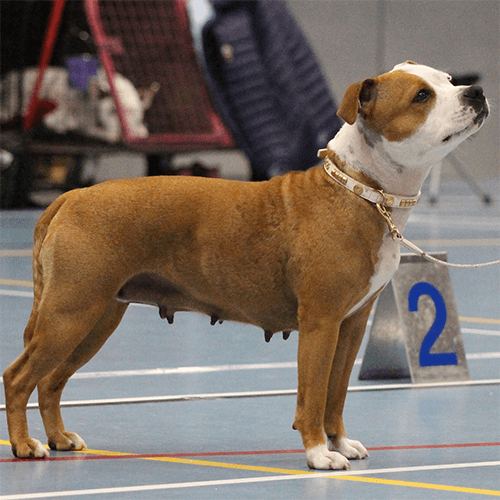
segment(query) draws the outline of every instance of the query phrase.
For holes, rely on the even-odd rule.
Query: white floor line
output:
[[[366,470],[344,471],[304,474],[298,474],[266,476],[220,480],[197,481],[178,483],[154,484],[148,485],[77,490],[73,490],[5,495],[0,496],[0,500],[32,500],[48,498],[113,494],[191,488],[209,487],[244,484],[293,480],[322,479],[328,478],[333,479],[340,476],[362,476],[384,474],[440,470],[446,470],[466,468],[495,467],[500,466],[500,461],[491,461],[489,462],[479,462],[406,467]]]
[[[284,390],[250,391],[236,392],[214,393],[206,393],[142,397],[120,398],[89,400],[61,401],[60,406],[64,408],[73,407],[109,406],[139,404],[166,403],[189,401],[223,399],[232,399],[266,397],[295,396],[298,393],[296,389],[288,389]],[[489,379],[485,380],[429,383],[406,383],[373,385],[355,386],[350,386],[347,392],[365,392],[399,390],[469,387],[492,385],[500,385],[500,379]],[[26,409],[38,409],[38,403],[29,403]],[[0,407],[0,411],[5,411],[6,407],[4,403]]]
[[[492,336],[500,336],[500,330],[489,330],[485,329],[467,328],[462,328],[460,329],[462,333],[470,334],[474,334]]]
[[[31,291],[26,291],[10,290],[0,289],[0,295],[7,296],[20,297],[33,298],[33,292]]]
[[[243,364],[204,366],[178,367],[172,368],[162,368],[135,370],[109,371],[99,372],[87,372],[75,373],[71,379],[107,378],[110,377],[163,375],[182,374],[193,374],[230,371],[251,370],[259,370],[297,368],[297,362],[293,361],[291,362],[265,363]]]
[[[285,369],[297,369],[297,362],[291,361],[289,362],[265,363],[239,364],[204,366],[195,366],[168,368],[160,368],[129,370],[106,371],[92,372],[77,372],[72,376],[72,380],[112,378],[136,376],[180,375],[190,374],[213,373],[231,371],[260,370]],[[484,352],[482,353],[472,353],[466,354],[467,360],[488,360],[500,358],[500,352]],[[360,365],[362,362],[362,358],[355,359],[355,365]],[[3,378],[0,376],[0,383],[3,383]]]
[[[496,359],[500,358],[500,352],[487,352],[483,353],[470,353],[466,354],[467,361],[468,360],[481,360],[492,359]]]
[[[231,371],[252,370],[287,369],[297,369],[297,362],[291,361],[289,362],[267,363],[241,364],[227,365],[203,366],[182,367],[170,368],[162,368],[135,370],[109,371],[99,372],[87,372],[75,373],[71,379],[107,378],[129,376],[145,376],[160,375],[183,374],[194,374]],[[496,359],[500,358],[500,352],[486,352],[482,353],[470,353],[465,355],[468,360],[481,360]],[[359,358],[355,360],[355,365],[361,365],[363,359]]]

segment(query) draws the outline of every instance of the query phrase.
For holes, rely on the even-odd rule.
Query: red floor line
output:
[[[137,454],[115,455],[87,455],[63,457],[50,457],[39,460],[50,461],[94,460],[123,459],[169,458],[191,458],[226,456],[260,455],[279,454],[285,454],[304,453],[301,448],[296,450],[267,450],[245,451],[217,452],[188,453],[166,454]],[[448,444],[426,445],[393,446],[373,447],[366,448],[370,451],[390,451],[430,449],[460,448],[494,446],[500,446],[500,442],[487,442],[483,443],[468,443]],[[0,463],[17,462],[32,462],[34,459],[13,459],[0,459]]]
[[[370,451],[402,450],[432,449],[443,448],[465,448],[470,447],[493,446],[500,446],[500,442],[492,442],[488,443],[470,443],[448,444],[426,445],[395,446],[377,447],[366,448]]]

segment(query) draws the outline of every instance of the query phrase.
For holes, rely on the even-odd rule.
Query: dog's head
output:
[[[125,114],[130,131],[136,138],[143,139],[148,137],[149,133],[144,121],[144,113],[151,105],[155,95],[158,91],[160,86],[156,82],[144,89],[136,89],[132,82],[119,73],[114,76],[114,84]],[[115,142],[122,138],[122,131],[116,107],[106,75],[102,68],[98,70],[97,77],[92,79],[89,83],[89,92],[90,98],[93,103],[97,114],[96,118],[99,125],[103,130],[103,134],[108,141]]]
[[[348,87],[337,114],[350,125],[356,125],[365,138],[368,145],[373,147],[382,146],[385,151],[396,156],[401,161],[402,155],[407,163],[409,152],[416,161],[427,162],[439,161],[462,141],[477,131],[482,125],[489,112],[489,106],[480,86],[452,86],[450,75],[426,66],[407,61],[394,67],[391,72],[353,84]]]

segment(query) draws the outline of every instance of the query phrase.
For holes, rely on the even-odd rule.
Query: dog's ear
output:
[[[367,79],[361,82],[355,83],[349,86],[345,94],[341,104],[338,110],[337,115],[350,125],[355,123],[358,113],[363,109],[363,105],[370,101],[375,96],[376,82],[374,79]]]
[[[144,111],[150,108],[152,104],[155,95],[160,89],[160,83],[154,82],[148,87],[140,89],[137,89],[143,106]]]

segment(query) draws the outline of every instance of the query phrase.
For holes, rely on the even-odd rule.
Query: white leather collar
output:
[[[317,156],[324,160],[324,168],[327,174],[338,183],[358,196],[374,204],[380,204],[389,208],[412,208],[417,204],[421,196],[420,191],[417,195],[411,196],[403,196],[385,193],[383,190],[376,190],[352,178],[338,168],[330,158],[328,149],[320,149]]]

